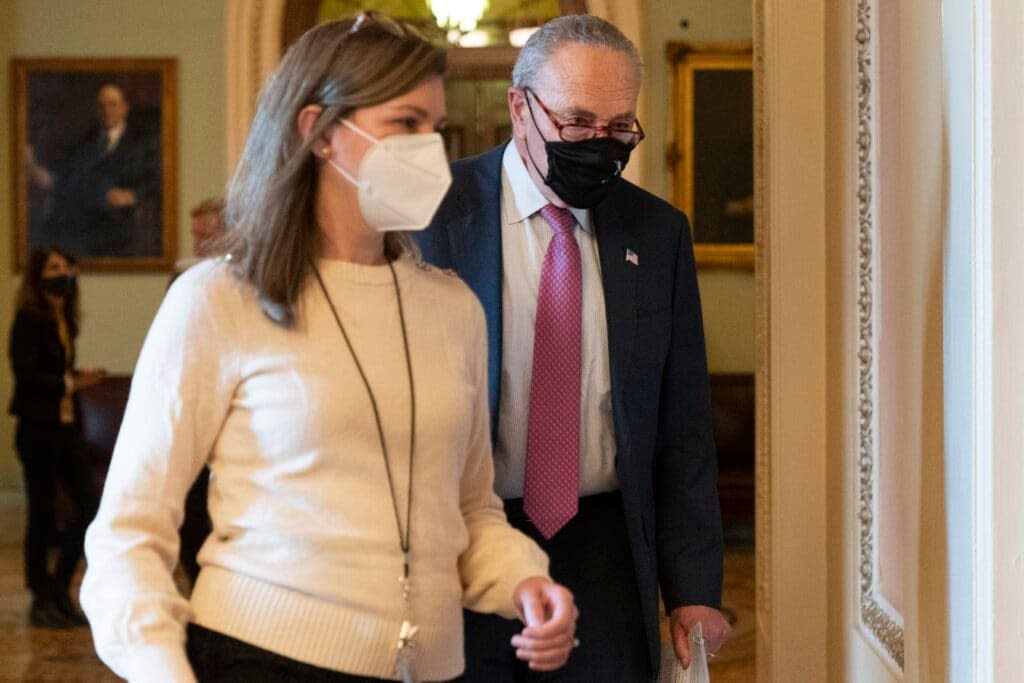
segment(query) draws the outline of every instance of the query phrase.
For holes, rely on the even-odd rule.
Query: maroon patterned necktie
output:
[[[580,396],[582,279],[580,250],[574,236],[575,219],[569,210],[548,204],[539,212],[555,232],[544,257],[538,292],[526,454],[524,493],[524,511],[545,538],[550,538],[577,514],[580,426]]]

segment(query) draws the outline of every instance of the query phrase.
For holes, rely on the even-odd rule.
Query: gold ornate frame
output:
[[[23,58],[12,60],[11,66],[13,134],[11,156],[12,162],[14,237],[14,266],[19,271],[27,262],[29,250],[30,210],[27,153],[32,123],[29,98],[29,79],[36,73],[54,73],[63,78],[112,76],[111,80],[117,83],[119,74],[128,79],[152,78],[158,81],[160,108],[159,152],[160,162],[160,253],[156,255],[135,254],[87,257],[78,260],[83,270],[102,271],[169,271],[177,258],[177,64],[175,59],[93,58]],[[54,99],[54,108],[59,110],[63,103]],[[62,123],[56,119],[50,123],[56,126]]]
[[[695,74],[699,71],[722,70],[753,70],[753,46],[747,43],[702,44],[668,43],[667,56],[674,73],[673,91],[675,143],[669,147],[667,162],[673,177],[673,202],[693,220],[694,212],[695,143],[694,136],[694,94]],[[754,269],[754,243],[699,243],[694,244],[697,266]]]

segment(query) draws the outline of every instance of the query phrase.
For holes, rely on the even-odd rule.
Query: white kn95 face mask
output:
[[[361,211],[368,224],[381,232],[421,230],[427,226],[452,182],[442,136],[438,133],[394,135],[378,139],[373,137],[348,120],[341,120],[342,124],[374,143],[360,163],[356,179],[331,160],[327,160],[330,165],[358,189],[358,199]]]

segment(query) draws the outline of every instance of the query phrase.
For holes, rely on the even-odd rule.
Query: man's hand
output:
[[[531,577],[520,582],[514,592],[514,600],[525,628],[511,639],[517,658],[527,662],[531,670],[548,671],[557,669],[564,665],[575,644],[574,636],[578,612],[572,595],[566,588],[543,577]]]
[[[38,163],[35,157],[32,145],[25,145],[23,151],[24,165],[31,183],[42,190],[48,191],[53,188],[53,178],[49,171]]]
[[[106,200],[109,205],[116,208],[121,208],[135,205],[137,201],[135,193],[131,189],[115,188],[111,188],[106,195]]]
[[[690,664],[689,632],[699,622],[701,623],[705,649],[709,656],[715,656],[731,635],[732,629],[723,615],[716,609],[705,606],[683,606],[672,610],[670,618],[670,630],[675,652],[684,668],[689,668]]]

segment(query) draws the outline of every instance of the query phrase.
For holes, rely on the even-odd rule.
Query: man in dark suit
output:
[[[716,653],[731,632],[720,611],[722,545],[703,330],[689,227],[684,214],[618,176],[643,134],[635,115],[642,68],[635,47],[614,26],[594,16],[578,15],[553,20],[534,34],[519,55],[508,97],[513,129],[511,144],[452,165],[453,187],[420,242],[426,260],[456,271],[477,294],[485,310],[489,335],[489,385],[496,482],[511,522],[538,541],[551,557],[551,575],[574,591],[580,612],[578,648],[562,671],[541,677],[516,661],[516,623],[466,612],[467,682],[537,681],[636,682],[655,677],[660,659],[658,588],[669,613],[674,649],[684,665],[689,665],[688,631],[701,621],[708,653]]]
[[[158,256],[161,248],[159,219],[160,155],[158,138],[129,123],[129,105],[121,88],[112,83],[100,87],[97,96],[98,126],[77,145],[66,162],[59,164],[53,172],[36,163],[29,153],[29,177],[35,186],[49,194],[50,213],[38,231],[33,234],[33,247],[56,243],[81,257]]]

